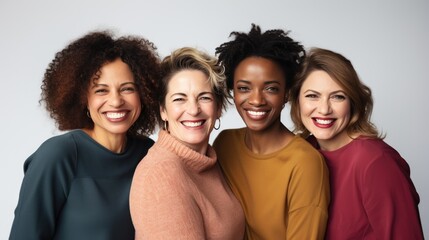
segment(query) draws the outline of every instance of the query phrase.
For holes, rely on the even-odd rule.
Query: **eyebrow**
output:
[[[188,96],[184,93],[179,92],[171,94],[170,98],[175,96],[177,95],[182,96],[186,96],[184,97]],[[197,95],[199,98],[199,96],[207,94],[214,95],[214,93],[212,92],[202,92]]]
[[[308,89],[303,92],[305,95],[305,93],[310,92],[318,93],[321,94],[319,92],[311,89]]]
[[[340,93],[345,94],[343,95],[348,95],[342,90],[335,90],[337,91],[330,92],[329,95]],[[308,89],[302,93],[304,93],[304,94],[308,92],[312,92],[320,94],[321,93],[317,91],[312,89]]]
[[[98,83],[94,83],[92,87],[90,88],[93,88],[103,86],[108,86],[108,84]],[[137,86],[138,85],[134,82],[123,82],[125,83],[121,83],[120,86],[121,87],[125,85],[130,84]]]
[[[272,80],[264,82],[264,85],[275,84],[279,84],[280,86],[280,81],[278,80]],[[251,84],[252,81],[248,80],[238,80],[237,83],[243,82],[241,83]]]

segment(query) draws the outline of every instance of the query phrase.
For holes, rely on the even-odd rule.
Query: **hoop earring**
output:
[[[215,124],[214,128],[215,130],[219,130],[221,126],[221,122],[220,118],[218,118],[215,120]],[[217,127],[216,126],[216,121],[219,120],[219,123]]]
[[[164,130],[166,131],[169,132],[168,129],[168,121],[164,121],[163,131]]]
[[[89,119],[90,118],[91,120],[91,116],[88,110],[87,109],[86,113]]]

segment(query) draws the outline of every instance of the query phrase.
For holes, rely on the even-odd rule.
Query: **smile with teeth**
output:
[[[188,127],[196,127],[200,126],[205,122],[203,121],[191,121],[193,122],[187,121],[183,121],[182,124]]]
[[[249,110],[247,111],[249,115],[258,116],[262,116],[268,113],[264,111],[253,111]]]
[[[125,116],[126,114],[126,112],[107,112],[106,115],[108,118],[113,119],[119,119]]]
[[[317,123],[323,125],[328,125],[334,122],[334,119],[327,119],[313,118],[316,122]]]

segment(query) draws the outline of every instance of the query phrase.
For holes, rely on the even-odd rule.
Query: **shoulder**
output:
[[[354,139],[350,150],[355,152],[362,156],[366,159],[373,161],[383,161],[387,160],[391,158],[402,158],[398,152],[392,147],[382,140],[380,139],[362,138]]]
[[[320,152],[311,145],[308,141],[303,138],[299,136],[295,136],[294,138],[289,145],[287,149],[289,151],[295,156],[301,159],[306,159],[310,161],[323,161],[323,157]]]
[[[237,129],[227,129],[220,132],[214,141],[213,146],[216,150],[216,147],[223,145],[223,146],[228,145],[232,143],[236,143],[241,139],[243,139],[245,129],[244,128],[241,128]]]
[[[294,138],[287,148],[285,148],[284,154],[288,154],[292,164],[293,164],[294,172],[299,172],[305,176],[311,175],[318,176],[321,174],[326,175],[327,171],[327,168],[325,160],[322,154],[308,143],[306,140],[299,136],[295,136]]]
[[[355,140],[354,146],[355,148],[354,150],[360,154],[363,167],[368,170],[372,170],[377,172],[394,172],[396,171],[406,173],[404,174],[409,175],[409,165],[401,155],[392,147],[381,139],[376,139],[360,138]]]
[[[54,136],[48,139],[42,143],[38,150],[38,151],[42,151],[46,149],[53,148],[49,150],[57,150],[59,147],[61,151],[73,147],[77,137],[78,137],[79,133],[75,131],[71,131],[60,135]]]
[[[156,144],[150,149],[148,153],[139,163],[135,170],[132,182],[131,193],[130,197],[135,200],[140,201],[140,205],[143,197],[147,202],[157,201],[161,198],[174,198],[186,191],[187,172],[180,163],[180,159],[176,158],[164,149],[158,147]]]
[[[141,178],[146,178],[148,179],[152,177],[161,181],[166,180],[170,178],[170,176],[177,176],[184,171],[181,159],[180,159],[174,154],[164,148],[161,147],[155,143],[152,148],[150,148],[147,154],[139,163],[135,171],[135,176],[139,176]]]
[[[396,152],[396,150],[394,149],[383,140],[374,138],[370,138],[360,137],[354,140],[353,139],[355,147],[360,147],[364,148],[369,151],[371,151],[375,153],[388,151],[392,151]]]
[[[31,155],[26,160],[24,164],[24,171],[26,175],[34,175],[43,176],[47,178],[55,176],[61,177],[72,176],[77,166],[77,146],[74,132],[69,132],[64,134],[52,137],[41,144],[39,148]]]
[[[50,164],[59,160],[60,159],[65,159],[69,157],[75,156],[77,147],[76,144],[76,136],[75,132],[69,132],[64,134],[52,137],[43,142],[37,150],[27,159],[26,163],[28,164],[31,162],[37,162],[43,164]]]
[[[239,128],[237,129],[230,129],[222,130],[219,134],[216,139],[221,139],[236,138],[244,134],[244,128]]]

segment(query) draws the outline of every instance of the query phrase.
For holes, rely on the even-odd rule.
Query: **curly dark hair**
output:
[[[276,62],[282,69],[285,75],[287,89],[292,85],[293,78],[300,64],[305,56],[305,51],[302,45],[288,36],[289,32],[278,29],[268,30],[263,33],[258,25],[253,24],[249,33],[237,32],[232,32],[229,37],[234,37],[233,41],[225,42],[216,48],[216,53],[220,62],[225,68],[225,74],[227,78],[227,86],[230,93],[233,89],[234,75],[234,71],[241,61],[248,57],[262,57]]]
[[[82,37],[72,42],[62,50],[57,53],[45,72],[41,87],[42,92],[40,101],[45,103],[46,110],[55,121],[59,130],[69,130],[83,128],[94,128],[94,123],[87,115],[87,92],[92,80],[96,76],[102,66],[119,58],[129,66],[138,89],[142,107],[140,116],[129,130],[128,134],[136,136],[141,135],[150,135],[154,130],[158,121],[159,105],[156,94],[158,87],[160,58],[153,43],[141,37],[135,36],[125,36],[115,39],[112,32],[106,30],[90,32]]]

